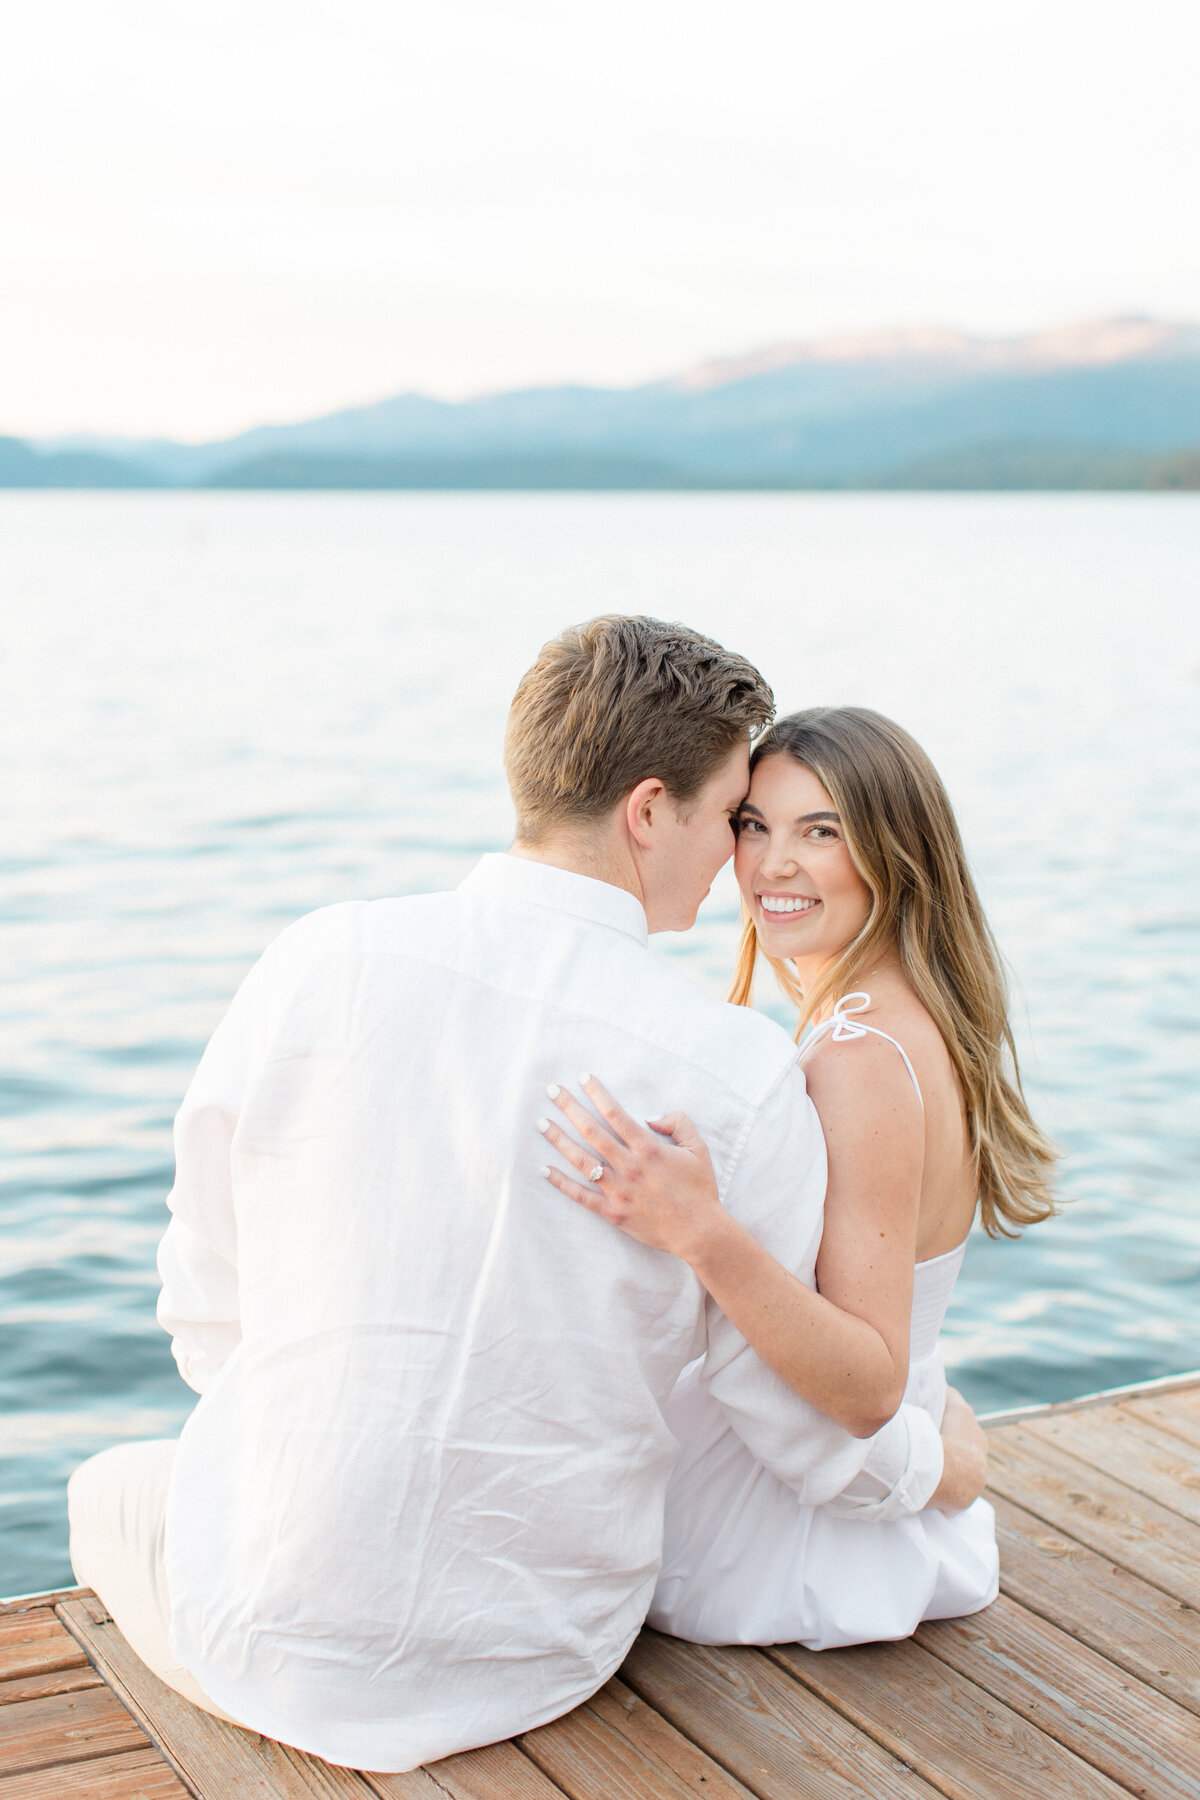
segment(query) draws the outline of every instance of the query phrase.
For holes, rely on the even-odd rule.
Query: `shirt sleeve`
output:
[[[855,1438],[795,1393],[757,1357],[743,1337],[710,1299],[706,1304],[707,1346],[699,1377],[757,1460],[790,1486],[806,1505],[827,1505],[840,1514],[885,1520],[917,1512],[926,1505],[942,1476],[942,1445],[937,1429],[925,1411],[907,1404],[871,1439]],[[813,1288],[822,1228],[827,1169],[824,1140],[799,1067],[792,1067],[758,1111],[724,1197],[727,1209],[786,1267]]]
[[[234,1135],[249,1082],[265,1051],[270,952],[249,973],[204,1053],[174,1124],[175,1182],[167,1202],[172,1215],[157,1255],[162,1288],[157,1307],[158,1322],[172,1336],[172,1351],[183,1379],[198,1393],[204,1394],[241,1340],[236,1221],[232,1173]]]
[[[867,1443],[868,1455],[859,1473],[827,1505],[828,1512],[864,1519],[894,1519],[922,1510],[931,1498],[942,1476],[944,1457],[941,1435],[929,1414],[919,1407],[905,1404],[881,1431]]]

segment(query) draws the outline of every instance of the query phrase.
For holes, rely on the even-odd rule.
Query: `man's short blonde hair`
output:
[[[531,843],[560,827],[600,820],[645,778],[658,777],[680,807],[685,807],[737,745],[770,720],[775,706],[771,690],[754,665],[687,627],[640,616],[605,615],[569,629],[546,644],[518,687],[510,712],[505,745],[505,765],[517,814],[519,838]]]

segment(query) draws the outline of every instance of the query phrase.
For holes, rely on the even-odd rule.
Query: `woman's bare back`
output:
[[[861,994],[854,997],[859,1003],[843,1012],[840,1000],[821,1037],[804,1059],[807,1069],[822,1061],[822,1079],[811,1083],[819,1112],[821,1087],[836,1079],[836,1061],[848,1053],[849,1040],[859,1037],[862,1027],[893,1040],[898,1059],[902,1051],[909,1062],[923,1110],[924,1151],[916,1226],[915,1262],[927,1261],[953,1250],[967,1237],[976,1210],[976,1186],[965,1107],[956,1073],[940,1030],[898,969],[876,971],[861,991],[869,994],[869,1005],[861,1007]]]

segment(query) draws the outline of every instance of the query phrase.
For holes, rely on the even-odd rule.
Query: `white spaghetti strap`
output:
[[[798,1060],[802,1061],[817,1040],[830,1028],[833,1041],[845,1041],[873,1034],[892,1044],[900,1054],[912,1081],[923,1112],[923,1098],[915,1070],[903,1046],[889,1034],[852,1016],[865,1010],[870,1004],[870,995],[860,991],[844,996],[838,1000],[830,1017],[817,1027],[801,1047]]]

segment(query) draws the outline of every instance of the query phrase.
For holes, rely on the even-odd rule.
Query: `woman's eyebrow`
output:
[[[840,816],[836,811],[828,810],[819,810],[799,816],[793,823],[801,825],[813,822],[828,821],[841,824]],[[739,809],[740,813],[753,816],[761,820],[764,816],[758,808],[749,802],[743,802]]]

